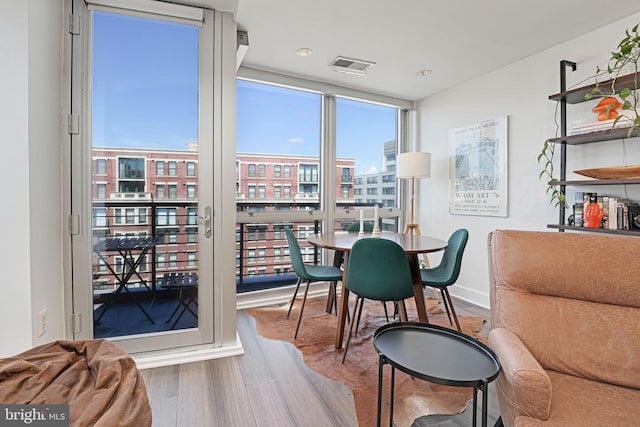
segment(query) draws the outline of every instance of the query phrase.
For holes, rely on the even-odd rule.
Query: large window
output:
[[[317,261],[320,253],[307,245],[306,236],[329,228],[342,229],[357,218],[357,208],[373,209],[374,205],[396,207],[395,158],[397,151],[398,108],[373,103],[337,98],[319,93],[251,81],[237,80],[237,119],[236,198],[238,212],[237,273],[239,291],[243,291],[244,281],[266,283],[263,277],[274,276],[281,283],[292,278],[284,276],[292,270],[287,263],[288,245],[280,224],[288,224],[298,236],[305,259],[309,262]],[[389,215],[385,229],[396,230],[396,220]],[[254,247],[258,241],[267,246],[263,249]],[[385,185],[389,189],[383,189],[382,175],[387,176]],[[300,211],[305,211],[304,221],[300,219]]]
[[[336,208],[354,207],[369,210],[366,216],[370,216],[374,205],[381,207],[397,207],[396,193],[395,161],[398,150],[397,137],[397,108],[359,101],[337,98],[336,103],[336,150],[338,161],[342,158],[354,158],[352,177],[344,167],[341,177],[343,188],[343,196]],[[395,230],[395,220],[383,220],[383,229]],[[346,183],[353,184],[353,193],[347,192]]]
[[[237,84],[237,155],[240,167],[237,207],[239,211],[280,211],[284,209],[293,211],[319,208],[318,187],[320,176],[318,168],[320,156],[321,121],[321,95],[314,93],[259,83],[239,80]],[[294,184],[282,190],[273,188],[275,183],[281,184],[283,179],[287,179],[289,184]],[[303,187],[295,180],[303,180],[307,183],[313,183],[314,187]],[[310,193],[316,193],[315,197],[305,197]],[[298,193],[306,193],[303,198]]]

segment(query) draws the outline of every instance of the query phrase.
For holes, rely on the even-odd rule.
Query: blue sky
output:
[[[185,149],[187,141],[197,141],[198,63],[198,28],[190,25],[96,12],[94,18],[92,139],[95,146]],[[243,81],[239,81],[237,96],[237,152],[318,155],[320,148],[320,95],[312,93]],[[393,108],[338,98],[337,109],[337,157],[356,158],[357,173],[381,169],[382,143],[396,138],[396,114]]]
[[[93,97],[92,124],[93,146],[173,148],[186,149],[186,141],[197,141],[198,81],[198,28],[193,26],[133,17],[96,12],[94,18]]]

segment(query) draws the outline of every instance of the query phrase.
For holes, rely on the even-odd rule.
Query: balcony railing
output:
[[[310,263],[318,263],[320,258],[319,250],[306,243],[306,236],[320,232],[320,220],[308,222],[283,221],[272,223],[238,223],[236,229],[236,269],[237,289],[238,293],[277,287],[295,283],[297,278],[291,264],[288,244],[284,230],[285,225],[290,227],[298,238],[304,261]]]
[[[159,285],[165,273],[178,272],[197,272],[199,262],[196,202],[180,200],[152,200],[141,197],[122,198],[94,201],[93,245],[104,239],[120,237],[126,238],[151,237],[160,237],[158,243],[152,247],[129,282],[128,289],[145,288],[145,284],[154,292],[163,292]],[[319,252],[305,243],[305,236],[320,231],[320,221],[281,221],[277,223],[253,224],[239,223],[236,229],[236,269],[237,291],[241,292],[278,287],[295,283],[296,277],[291,265],[287,240],[284,231],[284,225],[291,227],[300,238],[300,243],[306,262],[319,262]],[[101,300],[101,295],[112,292],[117,288],[118,276],[129,268],[128,263],[117,253],[107,253],[101,258],[95,253],[93,259],[93,278],[94,300]],[[94,215],[97,209],[104,212],[98,216]]]
[[[197,202],[184,200],[151,200],[144,197],[123,198],[94,201],[94,217],[93,240],[94,245],[101,239],[119,237],[162,237],[142,262],[137,275],[132,276],[129,288],[149,286],[153,291],[163,291],[159,285],[165,273],[178,272],[197,272],[199,259],[198,239]],[[278,287],[295,283],[296,279],[289,255],[289,247],[284,231],[284,226],[289,226],[298,237],[305,261],[311,263],[321,262],[321,251],[309,245],[305,240],[308,235],[322,231],[324,221],[314,218],[304,219],[315,210],[311,210],[274,211],[275,217],[268,215],[264,218],[259,218],[262,212],[240,214],[243,221],[236,224],[236,284],[239,293]],[[117,285],[117,278],[98,256],[94,254],[93,274],[94,298],[113,291]],[[349,208],[341,212],[333,227],[337,230],[346,229],[350,223],[357,221],[357,211]],[[127,267],[127,262],[116,254],[108,254],[103,258],[117,274]],[[389,211],[389,218],[381,218],[381,229],[393,231],[397,230],[397,218],[401,213]],[[373,204],[364,207],[372,211]],[[308,195],[317,197],[317,193]]]

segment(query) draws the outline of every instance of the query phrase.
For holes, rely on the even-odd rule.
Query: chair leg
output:
[[[294,336],[294,339],[297,339],[298,332],[303,314],[303,312],[305,305],[307,297],[308,292],[310,287],[310,282],[308,281],[307,280],[305,290],[302,301],[299,315]]]
[[[345,346],[342,357],[342,363],[346,362],[345,361],[352,333],[353,325],[355,321],[356,317],[356,312],[358,309],[358,303],[362,304],[364,300],[364,298],[357,297],[355,307],[354,305],[353,315],[349,321],[347,337],[345,344]]]
[[[448,303],[450,307],[452,315],[455,321],[456,325],[458,331],[462,332],[461,329],[452,301],[449,293],[447,288],[443,288],[444,295],[445,295],[448,301]]]
[[[289,317],[299,289],[301,282],[302,279],[299,277],[296,284],[296,288],[293,296],[291,302],[288,312],[287,317]]]
[[[400,301],[396,301],[395,303],[394,301],[395,309],[398,313],[399,321],[402,322],[406,322],[408,319],[407,314],[406,305],[404,300]]]
[[[445,297],[445,289],[440,289],[441,294],[441,298],[445,307],[446,312],[451,326],[453,326],[453,324],[449,308],[449,305],[447,300]]]
[[[388,310],[387,311],[386,301],[381,301],[382,305],[383,305],[386,321],[388,323],[389,323]]]
[[[334,298],[333,299],[333,306],[335,310],[335,314],[337,317],[338,313],[338,305],[337,286],[337,282],[333,280],[332,285]]]
[[[364,298],[361,298],[360,301],[360,306],[359,308],[356,322],[355,335],[357,335],[359,324],[364,303]],[[358,299],[356,302],[356,306],[358,303]]]

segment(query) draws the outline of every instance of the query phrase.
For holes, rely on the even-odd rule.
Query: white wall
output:
[[[63,286],[63,263],[62,172],[61,142],[62,106],[62,56],[63,0],[29,0],[28,48],[29,154],[30,179],[29,183],[30,221],[31,290],[32,346],[64,337]],[[47,324],[45,333],[38,338],[38,313],[43,309],[47,309]]]
[[[4,183],[0,223],[4,225],[0,249],[0,269],[2,276],[0,304],[0,357],[11,355],[29,348],[38,343],[62,337],[62,312],[61,237],[60,132],[59,112],[61,103],[61,56],[62,0],[4,0],[0,17],[0,86],[2,97],[0,112],[3,141],[3,166],[0,170],[0,182]],[[48,310],[48,331],[41,339],[36,339],[36,324],[37,312],[45,306]]]
[[[486,242],[488,233],[495,229],[523,229],[553,231],[546,228],[547,224],[557,222],[557,210],[550,204],[546,195],[546,183],[538,179],[540,168],[536,161],[545,139],[555,136],[554,118],[556,103],[548,99],[549,95],[559,92],[559,62],[564,59],[577,62],[578,68],[576,72],[567,71],[567,86],[584,85],[592,82],[579,83],[595,73],[596,65],[606,65],[610,53],[624,36],[625,30],[640,22],[640,13],[479,78],[424,99],[418,105],[420,116],[420,151],[432,152],[432,177],[419,182],[419,221],[423,233],[445,239],[457,228],[465,227],[471,232],[460,277],[450,293],[486,307],[490,306]],[[449,171],[448,130],[503,116],[508,116],[509,198],[507,218],[454,215],[448,213]],[[621,142],[592,144],[586,146],[568,147],[569,171],[591,167],[640,163],[640,143],[637,139],[627,142],[626,164],[623,159]],[[570,121],[585,119],[595,122],[595,115],[589,111],[596,101],[568,107]],[[582,187],[578,190],[623,195],[623,189],[597,187],[593,188]],[[568,192],[569,200],[573,200],[573,189]],[[438,262],[438,256],[433,256],[430,263]]]
[[[0,167],[0,182],[4,183],[0,221],[4,228],[0,250],[0,269],[2,276],[2,295],[0,302],[0,357],[9,355],[16,351],[29,347],[31,343],[30,262],[29,181],[28,88],[28,3],[21,0],[8,0],[3,3],[3,9],[0,15],[0,56],[2,63],[0,70],[0,86],[3,100],[0,104],[0,118],[3,140],[2,146],[4,167]]]

